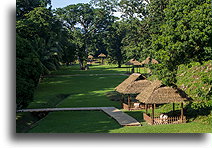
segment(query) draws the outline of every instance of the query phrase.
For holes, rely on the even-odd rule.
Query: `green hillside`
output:
[[[196,62],[191,63],[187,65],[180,65],[178,69],[177,78],[177,86],[186,92],[192,99],[192,103],[188,104],[186,107],[187,107],[187,113],[190,117],[195,119],[199,121],[202,121],[206,123],[211,123],[211,113],[212,99],[211,101],[212,95],[211,89],[212,85],[212,61],[208,61],[201,64]],[[210,114],[210,118],[206,117]],[[202,116],[203,117],[198,117],[198,116]]]

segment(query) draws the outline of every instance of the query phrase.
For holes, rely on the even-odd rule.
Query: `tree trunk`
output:
[[[118,61],[118,68],[121,68],[121,61]]]
[[[83,70],[84,70],[84,66],[83,61],[79,56],[78,59],[80,65],[80,69]]]

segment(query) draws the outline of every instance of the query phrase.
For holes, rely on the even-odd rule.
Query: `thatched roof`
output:
[[[99,57],[106,57],[106,55],[102,53],[97,56]]]
[[[135,81],[128,85],[122,92],[124,94],[139,94],[140,93],[147,87],[151,84],[151,81],[147,80],[137,80],[139,81]]]
[[[148,57],[141,63],[144,64],[150,64],[150,63],[154,64],[158,64],[158,61],[149,57]]]
[[[89,55],[88,58],[91,59],[94,57],[91,55]]]
[[[158,60],[152,59],[151,63],[154,64],[158,64],[160,62],[156,61]]]
[[[159,80],[155,81],[150,85],[135,98],[141,102],[148,104],[155,104],[172,103],[177,103],[182,102],[188,99],[185,93],[179,89],[177,89],[163,85],[162,84]]]
[[[141,93],[139,92],[145,88],[142,87],[147,87],[145,86],[150,85],[151,82],[147,81],[149,80],[143,80],[146,78],[142,75],[137,73],[134,73],[132,74],[120,84],[115,88],[116,91],[120,93],[127,94],[134,94]]]
[[[133,65],[137,66],[142,65],[141,63],[136,60],[134,62],[133,60]]]
[[[129,60],[126,64],[125,62],[125,65],[133,65],[137,66],[142,65],[141,63],[134,59]]]
[[[125,65],[133,65],[133,63],[132,63],[128,61],[128,62],[125,63]]]

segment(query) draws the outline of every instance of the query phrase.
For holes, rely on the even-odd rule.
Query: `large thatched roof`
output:
[[[123,94],[137,94],[141,92],[144,88],[145,87],[146,87],[151,84],[151,82],[147,80],[144,79],[146,78],[142,75],[137,73],[134,73],[132,74],[120,84],[115,88],[116,91]]]
[[[151,64],[149,63],[154,64],[158,64],[158,61],[149,57],[148,57],[141,63],[144,64]]]
[[[135,98],[141,102],[148,104],[155,104],[172,103],[177,103],[182,102],[186,100],[187,100],[187,98],[186,94],[182,91],[181,90],[170,87],[164,86],[159,80],[155,81],[150,85]]]
[[[122,92],[124,94],[139,94],[140,93],[147,87],[151,84],[151,81],[147,80],[137,80],[139,81],[135,81],[128,85]]]
[[[106,57],[106,55],[102,53],[97,56],[99,57]]]

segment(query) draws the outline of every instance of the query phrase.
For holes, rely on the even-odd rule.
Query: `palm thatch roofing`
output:
[[[134,59],[132,59],[130,60],[126,63],[124,64],[127,65],[133,65],[138,66],[143,64],[138,61]]]
[[[150,63],[154,64],[158,64],[158,61],[149,57],[148,57],[141,63],[144,64],[150,64]]]
[[[173,103],[179,103],[187,100],[188,98],[186,94],[181,90],[177,88],[168,87],[164,85],[162,85],[161,81],[155,80],[157,81],[152,82],[152,84],[147,87],[146,88],[146,89],[139,94],[139,95],[135,98],[141,102],[148,104],[156,104]]]
[[[89,55],[88,58],[91,59],[94,57],[91,55]]]
[[[151,81],[147,80],[137,80],[139,81],[135,81],[128,85],[122,92],[124,94],[139,94],[140,93],[147,87],[151,84]]]
[[[138,73],[134,73],[132,74],[120,84],[115,88],[116,91],[123,94],[138,94],[143,90],[145,90],[143,89],[151,84],[151,82],[147,80],[146,81],[144,76]]]
[[[106,55],[102,53],[97,56],[100,57],[103,58],[101,57],[106,57]]]

